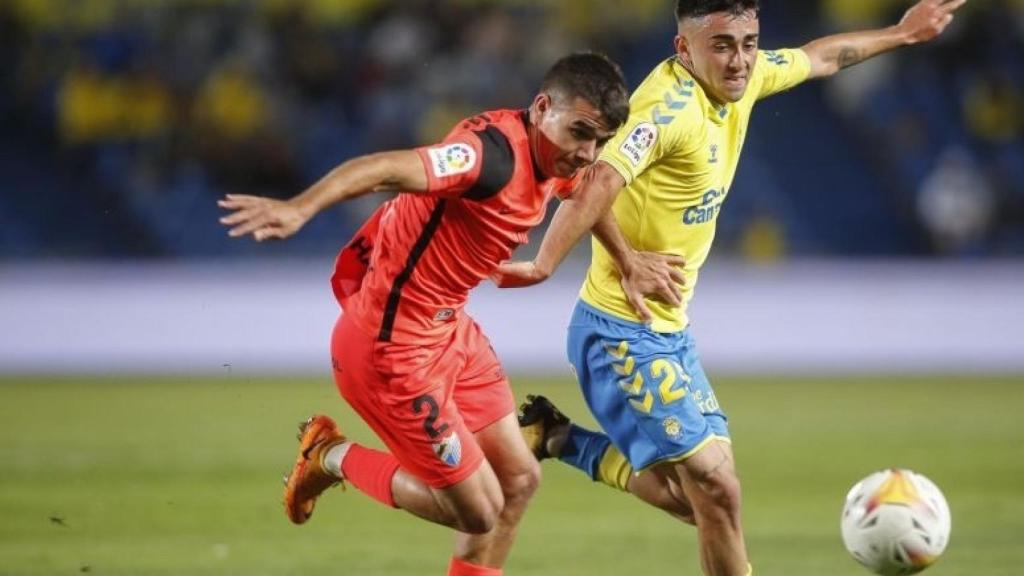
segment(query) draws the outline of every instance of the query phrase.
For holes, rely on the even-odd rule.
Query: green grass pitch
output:
[[[451,547],[451,533],[397,511],[385,509],[353,489],[326,494],[309,525],[290,526],[280,508],[281,478],[293,457],[296,423],[315,410],[330,413],[356,439],[371,440],[369,433],[346,408],[327,379],[253,379],[235,376],[220,379],[172,378],[65,379],[8,377],[0,380],[0,576],[121,575],[443,575]],[[837,520],[847,488],[868,472],[888,466],[910,467],[929,476],[944,490],[953,511],[952,543],[929,576],[1019,576],[1024,570],[1024,377],[910,377],[762,379],[719,378],[715,387],[730,417],[744,493],[744,522],[757,576],[866,576],[842,548]],[[505,572],[510,575],[699,575],[693,530],[627,496],[595,484],[561,463],[544,463],[544,477]],[[515,393],[544,392],[584,424],[591,423],[571,381],[515,379]]]

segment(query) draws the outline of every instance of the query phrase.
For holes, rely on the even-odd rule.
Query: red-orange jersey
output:
[[[527,113],[521,110],[496,110],[460,122],[440,144],[417,149],[429,179],[427,195],[403,193],[382,205],[340,252],[331,284],[347,315],[351,314],[362,329],[377,336],[377,340],[404,343],[432,342],[450,333],[468,298],[468,292],[495,271],[500,262],[509,259],[516,247],[527,242],[527,232],[541,222],[552,194],[564,195],[572,188],[568,179],[543,179],[535,167],[527,135]]]

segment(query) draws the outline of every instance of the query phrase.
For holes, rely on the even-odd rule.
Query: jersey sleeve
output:
[[[768,51],[759,51],[756,67],[756,75],[760,77],[760,85],[758,93],[758,100],[794,87],[808,79],[810,72],[810,59],[802,49],[781,49]]]
[[[671,153],[677,144],[685,135],[686,127],[694,124],[686,120],[688,104],[693,95],[692,87],[682,83],[664,87],[656,83],[641,85],[634,93],[630,102],[630,115],[627,121],[611,140],[605,146],[599,158],[617,170],[628,185],[657,160]]]
[[[515,166],[514,152],[508,138],[493,124],[477,130],[455,130],[440,144],[422,147],[415,149],[424,165],[428,180],[427,194],[447,198],[464,198],[472,200],[484,200],[500,192],[512,178]]]

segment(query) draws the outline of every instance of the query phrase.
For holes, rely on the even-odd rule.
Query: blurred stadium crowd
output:
[[[670,54],[674,25],[671,0],[4,0],[0,8],[0,259],[218,256],[237,253],[305,255],[332,254],[379,198],[364,199],[321,215],[293,241],[268,247],[228,240],[217,222],[216,198],[226,191],[290,197],[343,159],[360,153],[437,141],[456,120],[483,108],[526,107],[545,68],[568,50],[593,47],[619,60],[632,87],[639,83],[655,63]],[[944,38],[932,46],[900,51],[763,103],[755,117],[736,181],[720,224],[720,250],[760,261],[800,255],[979,257],[1024,254],[1024,0],[984,0],[969,3]],[[762,11],[762,46],[792,46],[831,32],[896,23],[909,0],[767,0]]]

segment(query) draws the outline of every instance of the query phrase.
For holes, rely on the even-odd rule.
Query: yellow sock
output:
[[[622,454],[614,445],[609,445],[599,463],[596,480],[621,491],[627,491],[628,482],[633,470],[627,459]]]

